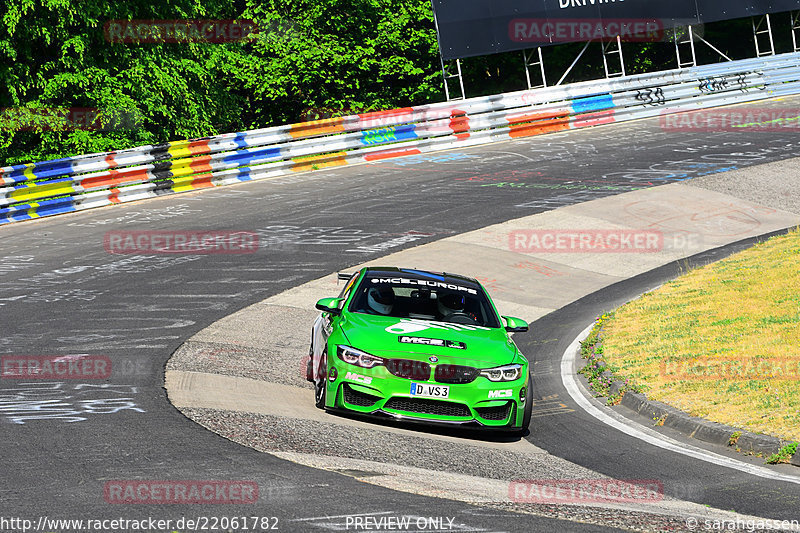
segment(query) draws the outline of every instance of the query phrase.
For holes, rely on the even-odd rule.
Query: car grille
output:
[[[421,361],[401,359],[390,359],[385,362],[386,369],[392,374],[398,377],[414,380],[425,381],[430,379],[431,368],[429,364]]]
[[[344,384],[344,401],[349,404],[353,405],[366,407],[374,404],[381,398],[379,397],[364,393],[351,388],[348,384]]]
[[[439,365],[435,368],[434,379],[436,382],[453,384],[464,384],[469,383],[475,380],[479,374],[479,369],[473,367],[456,365]]]
[[[471,413],[468,407],[462,404],[452,402],[407,398],[392,398],[384,405],[384,409],[389,409],[417,413],[446,416],[461,417],[470,417]]]
[[[501,406],[493,407],[476,408],[477,413],[483,418],[489,420],[505,420],[509,416],[512,404],[512,402],[506,402],[506,404]]]

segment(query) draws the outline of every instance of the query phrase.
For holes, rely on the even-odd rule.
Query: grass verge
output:
[[[582,371],[597,392],[607,396],[611,374],[629,388],[646,393],[648,398],[666,403],[693,415],[747,430],[800,442],[800,234],[796,229],[788,234],[775,237],[721,261],[692,271],[601,318],[582,348],[588,364]]]

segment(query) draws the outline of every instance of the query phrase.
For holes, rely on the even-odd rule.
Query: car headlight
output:
[[[522,364],[513,364],[494,368],[481,370],[480,375],[488,379],[493,382],[500,382],[515,381],[521,376],[522,368]]]
[[[337,354],[340,359],[346,363],[365,368],[372,368],[376,366],[384,364],[384,360],[380,358],[348,346],[338,345],[337,348]]]

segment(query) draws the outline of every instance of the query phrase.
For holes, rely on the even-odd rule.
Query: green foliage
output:
[[[606,397],[606,405],[615,405],[621,401],[622,397],[627,391],[642,392],[642,388],[632,383],[626,378],[619,376],[617,369],[611,367],[603,357],[602,332],[604,324],[613,317],[613,313],[600,316],[585,340],[580,343],[581,347],[580,351],[582,358],[586,360],[586,365],[577,371],[587,379],[590,388],[597,397]],[[611,387],[614,382],[620,382],[619,390],[615,393],[611,394]],[[663,419],[660,424],[663,425]]]
[[[4,6],[0,29],[0,110],[0,166],[243,130],[302,120],[307,109],[325,107],[331,115],[417,104],[441,98],[441,76],[438,69],[437,45],[430,3],[426,0],[301,0],[297,2],[244,0],[233,2],[186,0],[110,3],[94,0],[1,0]],[[260,31],[240,42],[108,43],[102,29],[107,20],[122,20],[151,19],[253,19]],[[57,114],[71,108],[100,108],[102,127],[88,130],[64,127]],[[121,114],[141,117],[137,122],[118,127],[112,118]]]
[[[766,460],[766,464],[788,463],[791,459],[794,454],[797,453],[798,443],[794,442],[784,446],[776,453],[769,456]]]
[[[440,101],[444,99],[437,41],[430,0],[180,0],[109,2],[98,0],[0,0],[0,137],[0,166],[270,126],[310,119]],[[113,43],[106,40],[103,29],[108,20],[166,20],[195,19],[254,20],[260,32],[241,41],[218,44],[193,42],[164,43]],[[462,63],[467,97],[525,89],[525,75],[521,51],[465,59]],[[734,59],[754,55],[749,18],[699,27],[708,39]],[[628,74],[675,68],[674,45],[666,38],[664,42],[624,44]],[[543,48],[548,84],[554,84],[584,47],[581,42]],[[564,83],[603,77],[601,46],[593,42]],[[100,108],[100,129],[66,129],[58,115],[68,108]],[[698,43],[701,64],[721,60],[710,48]],[[141,118],[121,128],[114,120],[121,115]],[[786,32],[777,32],[777,51],[786,51]],[[533,83],[539,83],[533,67]]]

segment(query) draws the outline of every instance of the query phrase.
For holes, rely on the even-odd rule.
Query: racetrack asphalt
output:
[[[350,476],[308,468],[234,444],[189,421],[170,405],[162,388],[164,363],[185,340],[215,321],[239,309],[336,270],[398,250],[523,216],[639,188],[699,177],[800,155],[800,140],[789,134],[680,133],[663,133],[653,120],[408,158],[394,162],[333,169],[1,227],[0,298],[2,321],[0,353],[8,355],[100,354],[110,357],[114,370],[110,380],[99,382],[1,380],[3,471],[0,487],[4,516],[82,518],[242,514],[229,506],[123,506],[104,503],[104,481],[126,479],[247,479],[259,482],[260,503],[247,507],[246,515],[278,515],[285,532],[332,528],[323,516],[365,513],[388,513],[455,517],[475,530],[540,531],[608,530],[570,517],[566,520],[525,515],[395,491],[361,483]],[[613,457],[591,443],[608,430],[590,422],[553,417],[531,439],[536,446],[593,470],[620,478],[670,471],[678,481],[711,487],[715,502],[745,513],[797,518],[795,493],[740,477],[722,485],[721,472],[638,445],[617,444]],[[163,256],[109,255],[103,248],[103,235],[110,230],[250,230],[259,233],[261,248],[253,255]],[[525,340],[555,350],[596,315],[596,309],[624,300],[635,288],[587,300],[551,324],[558,337]],[[669,272],[653,275],[651,283],[670,276]],[[796,98],[771,105],[796,105]],[[547,330],[545,321],[531,332]]]

